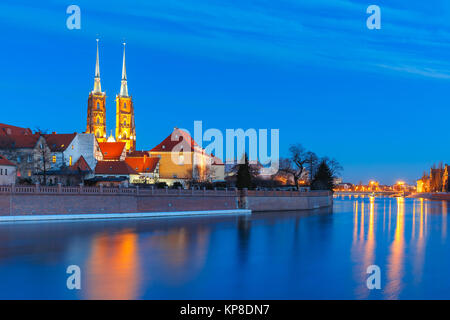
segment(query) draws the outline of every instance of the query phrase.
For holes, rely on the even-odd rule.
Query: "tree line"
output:
[[[320,157],[315,153],[306,149],[300,144],[290,145],[289,152],[289,157],[279,159],[279,172],[270,178],[274,180],[283,175],[287,179],[291,178],[294,183],[294,187],[298,189],[300,181],[309,186],[313,190],[333,190],[335,182],[335,180],[343,169],[336,159],[327,157]],[[258,175],[259,171],[257,166],[250,164],[246,153],[244,163],[235,166],[237,180],[236,185],[238,189],[246,188],[250,189],[258,187]]]

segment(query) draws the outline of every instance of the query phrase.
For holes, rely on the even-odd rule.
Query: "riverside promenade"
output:
[[[127,188],[113,187],[59,186],[16,186],[0,186],[0,221],[74,219],[149,217],[200,215],[249,214],[253,211],[307,210],[325,207],[332,205],[332,192],[324,191],[301,192],[297,191],[251,191],[234,189],[230,190],[168,189],[156,189],[133,187]]]

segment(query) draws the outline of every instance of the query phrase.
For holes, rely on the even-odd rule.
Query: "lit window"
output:
[[[52,156],[52,162],[55,163],[56,163],[56,156],[54,156],[56,155]]]
[[[72,166],[72,156],[69,156],[69,166]]]
[[[74,145],[72,145],[72,151],[74,149]]]
[[[31,170],[28,170],[28,177],[32,176],[31,175]]]

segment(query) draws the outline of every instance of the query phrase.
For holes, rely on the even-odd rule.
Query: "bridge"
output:
[[[372,192],[368,191],[335,191],[334,194],[343,196],[348,195],[358,196],[360,195],[371,196],[375,196],[375,197],[380,196],[384,196],[397,197],[395,196],[404,197],[408,196],[412,193],[411,192],[399,191],[376,191]]]

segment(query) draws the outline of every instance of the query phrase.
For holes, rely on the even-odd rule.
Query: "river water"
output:
[[[333,208],[302,212],[279,212],[254,214],[250,217],[208,217],[156,219],[123,219],[108,221],[18,223],[0,224],[0,299],[49,299],[433,299],[450,298],[450,243],[448,239],[448,203],[418,199],[354,197],[337,196]],[[68,290],[66,283],[69,276],[65,271],[69,265],[79,266],[81,273],[81,290]],[[366,283],[368,277],[367,266],[379,266],[381,289],[368,289]]]

